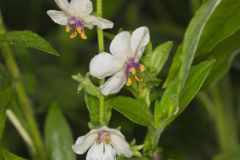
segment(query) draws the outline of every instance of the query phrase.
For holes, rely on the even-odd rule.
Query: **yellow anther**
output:
[[[66,30],[64,31],[69,32],[70,32],[71,28],[68,26],[66,26]]]
[[[81,38],[85,40],[87,39],[87,36],[83,33],[79,35],[81,36]]]
[[[140,72],[144,72],[145,70],[145,66],[141,64],[140,67]]]
[[[132,81],[129,77],[126,84],[126,86],[131,86],[132,85]]]
[[[73,32],[70,37],[72,39],[76,37],[77,36],[77,32]]]
[[[106,144],[109,144],[110,142],[110,136],[106,135],[104,135],[103,134],[102,139]]]
[[[82,31],[80,27],[79,28],[78,26],[77,31],[80,35],[81,38],[85,40],[86,38],[87,40],[87,37],[83,31]]]
[[[131,70],[132,75],[136,75],[136,70],[137,69],[133,68]]]
[[[134,76],[137,81],[142,81],[142,79],[141,79],[136,75]]]

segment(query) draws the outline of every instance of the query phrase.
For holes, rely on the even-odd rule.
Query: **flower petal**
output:
[[[103,157],[104,149],[103,143],[97,144],[96,142],[89,150],[86,157],[86,160],[102,160],[101,158]]]
[[[131,50],[132,56],[136,57],[140,59],[142,55],[147,44],[149,43],[150,39],[149,29],[146,27],[141,27],[137,29],[133,32],[131,39]]]
[[[131,157],[132,155],[132,153],[130,149],[129,145],[126,141],[125,138],[123,138],[116,134],[111,134],[111,143],[113,147],[116,151],[118,155],[124,155],[126,157]]]
[[[100,159],[103,160],[115,160],[116,152],[112,147],[111,145],[107,144],[105,146],[105,151],[102,158]]]
[[[102,127],[98,130],[104,130],[110,133],[111,134],[115,134],[123,138],[124,139],[125,138],[123,134],[117,129],[112,129],[105,126]]]
[[[104,53],[106,52],[98,54],[99,55],[94,56],[90,63],[90,74],[95,77],[101,79],[106,78],[104,77],[110,76],[116,73],[122,69],[124,65],[124,62],[120,59],[115,58],[115,57],[108,53]]]
[[[110,94],[113,94],[119,92],[122,87],[123,87],[126,82],[126,78],[124,72],[125,71],[121,71],[117,73],[110,78],[100,87],[102,94],[106,96]]]
[[[125,59],[129,56],[131,52],[130,43],[131,36],[129,32],[123,31],[125,32],[121,32],[115,36],[115,37],[112,41],[110,45],[110,52],[115,56],[119,57],[123,57]]]
[[[73,15],[72,14],[72,8],[69,3],[68,0],[55,0],[56,3],[59,8],[63,11],[69,16]]]
[[[91,25],[89,24],[95,25],[102,29],[113,28],[113,26],[114,24],[110,21],[106,19],[99,17],[91,15],[87,16],[83,18],[84,23],[86,26]]]
[[[87,151],[89,147],[93,145],[97,137],[97,134],[98,130],[94,129],[92,130],[87,134],[84,136],[82,136],[77,139],[75,144],[73,145],[72,146],[73,151],[78,154],[82,154],[86,152]]]
[[[50,10],[48,11],[47,12],[47,13],[52,20],[56,23],[62,25],[67,25],[68,21],[68,17],[65,13],[61,11]]]
[[[77,14],[74,16],[81,17],[81,18],[88,15],[92,12],[93,8],[92,3],[90,0],[71,0],[70,3],[71,7],[75,10],[73,11]]]

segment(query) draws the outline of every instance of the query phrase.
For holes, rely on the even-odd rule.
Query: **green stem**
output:
[[[104,96],[101,94],[99,98],[100,115],[100,125],[104,125],[105,123],[105,111]],[[104,51],[104,37],[103,30],[99,28],[97,29],[98,37],[98,41],[99,53],[105,52]],[[102,0],[97,0],[97,15],[100,17],[102,17]],[[104,82],[104,80],[101,80],[101,84],[105,83]]]
[[[234,124],[233,113],[234,113],[233,109],[231,105],[230,106],[225,104],[224,101],[226,98],[221,96],[221,92],[218,84],[211,89],[211,93],[213,97],[213,102],[215,109],[215,119],[214,119],[220,147],[221,147],[222,152],[224,152],[224,153],[233,151],[237,148],[238,144],[238,140],[236,128]]]
[[[35,153],[32,153],[34,159],[39,160],[45,160],[45,156],[43,146],[38,128],[37,127],[32,108],[31,104],[28,98],[23,84],[21,80],[21,77],[20,72],[17,65],[14,57],[10,48],[8,44],[5,43],[0,45],[4,59],[5,59],[6,65],[10,73],[14,80],[15,89],[17,94],[21,109],[27,121],[28,125],[28,130],[29,132],[35,147]],[[0,16],[0,34],[1,34],[5,33],[5,29],[2,18],[1,13]]]

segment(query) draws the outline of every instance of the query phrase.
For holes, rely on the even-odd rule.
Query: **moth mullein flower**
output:
[[[140,64],[140,59],[142,55],[147,44],[149,43],[150,39],[149,29],[146,27],[141,27],[132,32],[132,36],[128,31],[124,31],[116,35],[110,45],[110,50],[111,54],[105,52],[97,55],[91,60],[90,65],[90,74],[95,77],[101,79],[106,78],[104,77],[113,76],[107,80],[106,83],[100,86],[101,92],[105,95],[107,95],[119,92],[122,87],[123,87],[125,83],[128,87],[132,84],[133,78],[140,82],[142,80],[138,75],[139,72],[143,72],[145,69],[144,65]]]
[[[76,142],[72,147],[74,152],[78,154],[84,154],[88,149],[87,157],[86,155],[86,160],[114,160],[116,159],[116,155],[121,155],[127,157],[131,157],[132,155],[129,145],[126,141],[125,138],[119,130],[109,128],[104,126],[98,129],[94,129],[85,135],[78,138]]]
[[[47,13],[55,23],[66,26],[66,32],[70,32],[72,29],[73,31],[70,37],[71,38],[75,38],[78,34],[80,35],[82,39],[87,39],[87,36],[85,35],[84,28],[85,27],[89,29],[92,29],[95,25],[102,29],[112,28],[113,27],[113,23],[112,22],[97,16],[91,15],[93,9],[91,0],[71,0],[70,3],[66,0],[55,0],[55,1],[57,5],[62,11],[51,10],[47,11]]]

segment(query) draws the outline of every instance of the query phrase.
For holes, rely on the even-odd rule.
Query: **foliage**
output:
[[[62,29],[56,32],[56,26],[46,27],[49,23],[44,20],[46,26],[42,25],[43,29],[36,29],[40,21],[31,21],[35,26],[36,33],[31,31],[6,31],[4,22],[0,16],[0,46],[1,50],[0,65],[0,144],[2,156],[5,160],[24,160],[4,148],[18,150],[25,141],[26,145],[23,153],[25,158],[39,160],[76,160],[76,156],[72,150],[73,137],[87,130],[87,125],[91,130],[106,125],[122,128],[122,132],[127,132],[126,136],[134,139],[130,145],[134,156],[130,158],[118,156],[117,159],[152,159],[156,160],[161,158],[168,159],[197,159],[234,160],[239,158],[238,128],[233,124],[238,124],[234,110],[240,110],[240,105],[234,106],[239,96],[239,77],[236,73],[231,76],[237,81],[220,83],[222,78],[234,65],[233,72],[239,72],[239,59],[237,55],[240,51],[240,9],[240,0],[209,0],[205,1],[190,0],[193,14],[188,9],[180,10],[188,23],[180,23],[181,27],[177,25],[177,21],[171,16],[179,16],[178,9],[185,3],[181,2],[174,3],[155,0],[132,1],[118,0],[112,4],[105,1],[97,0],[92,2],[97,10],[94,14],[101,16],[103,7],[105,16],[115,22],[115,29],[102,32],[100,28],[86,32],[89,38],[87,41],[76,39],[70,40],[64,35]],[[101,93],[101,86],[105,80],[97,80],[88,73],[88,62],[94,53],[102,52],[105,48],[104,41],[108,44],[117,32],[124,30],[132,30],[141,24],[150,27],[151,39],[140,62],[147,68],[141,73],[138,81],[134,81],[131,86],[127,86],[117,94],[105,96]],[[196,106],[204,106],[200,113],[203,120],[208,122],[212,121],[216,131],[204,131],[211,135],[217,135],[218,145],[210,144],[205,145],[202,141],[205,137],[198,133],[201,138],[194,140],[194,146],[190,146],[190,151],[185,153],[184,148],[185,142],[181,143],[177,140],[167,141],[163,136],[172,138],[170,125],[179,126],[177,117],[186,115],[185,111],[195,97],[197,97]],[[38,54],[29,54],[37,50],[25,50],[18,47],[36,49],[52,55],[59,56],[54,46],[61,52],[61,57],[54,57]],[[12,141],[8,138],[13,134],[12,127],[9,123],[13,124],[20,136],[14,137]],[[43,8],[37,9],[33,7],[31,12],[35,12],[33,20],[42,12]],[[10,110],[14,113],[16,124],[6,112]],[[199,143],[201,148],[192,155],[191,150]],[[181,134],[190,135],[194,128],[189,128]],[[79,73],[71,78],[79,83],[76,90],[76,84],[70,79],[72,74]],[[47,2],[31,2],[36,7]],[[29,86],[36,83],[36,88],[29,90]],[[3,18],[10,16],[3,10]],[[14,141],[16,141],[16,147],[12,147]],[[160,19],[157,23],[154,16]],[[56,99],[57,103],[49,104]],[[45,124],[41,123],[43,119],[46,119]],[[209,152],[204,148],[211,148]],[[178,133],[173,133],[176,138]],[[98,43],[95,41],[98,36]],[[5,4],[9,2],[0,2]]]

